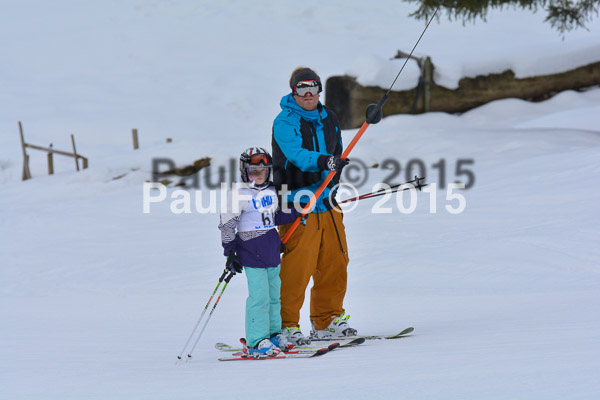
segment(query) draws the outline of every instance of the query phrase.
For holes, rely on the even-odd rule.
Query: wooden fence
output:
[[[48,174],[50,175],[54,174],[53,155],[56,154],[74,158],[77,172],[80,170],[79,163],[79,159],[81,159],[83,169],[88,168],[88,159],[85,157],[77,153],[74,136],[75,135],[71,134],[71,139],[73,150],[74,151],[70,152],[53,149],[51,144],[49,147],[44,147],[31,144],[25,142],[22,124],[19,120],[19,127],[22,150],[24,159],[22,180],[26,180],[32,178],[29,166],[29,156],[26,149],[28,148],[47,152],[48,166]]]

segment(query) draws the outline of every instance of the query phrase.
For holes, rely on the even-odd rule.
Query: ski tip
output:
[[[410,336],[411,335],[408,335],[414,331],[414,328],[413,327],[409,327],[407,328],[395,335],[388,337],[387,338],[387,339],[391,339],[402,338]]]
[[[328,347],[329,350],[333,350],[339,347],[340,347],[340,343],[339,342],[335,342],[331,344]]]
[[[330,349],[328,348],[323,348],[318,350],[310,357],[314,357],[323,355],[330,351]]]
[[[361,337],[358,338],[352,339],[352,340],[340,346],[341,348],[352,347],[359,345],[365,342],[367,338]]]

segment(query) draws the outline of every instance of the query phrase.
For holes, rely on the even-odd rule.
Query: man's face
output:
[[[298,105],[305,110],[310,111],[314,110],[317,108],[319,100],[319,85],[318,81],[314,80],[305,80],[297,83],[293,90],[295,100]]]
[[[293,96],[297,104],[303,109],[308,111],[312,111],[316,109],[319,101],[320,94],[318,92],[315,96],[309,92],[303,96],[295,95]]]

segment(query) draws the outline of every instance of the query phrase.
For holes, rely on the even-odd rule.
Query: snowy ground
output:
[[[424,24],[405,18],[411,7],[394,3],[275,3],[148,1],[87,3],[63,0],[54,2],[0,1],[0,51],[12,62],[0,64],[0,299],[0,399],[319,399],[323,398],[510,399],[597,399],[600,395],[600,320],[600,249],[600,189],[600,89],[562,93],[545,102],[534,104],[508,98],[459,115],[392,116],[369,128],[350,157],[369,166],[393,158],[404,168],[412,158],[424,161],[428,182],[438,184],[434,214],[430,212],[430,193],[419,193],[417,210],[402,215],[392,198],[379,206],[392,208],[389,214],[372,213],[377,200],[365,200],[345,216],[350,251],[349,286],[345,304],[353,325],[363,334],[392,333],[410,325],[416,328],[414,336],[396,341],[370,342],[358,348],[331,353],[320,359],[220,364],[214,342],[234,343],[243,333],[243,304],[247,293],[245,277],[234,277],[190,363],[173,363],[223,270],[216,214],[172,214],[168,202],[153,204],[150,214],[142,213],[142,183],[150,178],[152,157],[171,157],[179,166],[209,155],[218,167],[250,145],[270,146],[270,127],[291,70],[299,64],[313,65],[324,77],[354,71],[366,81],[387,80],[385,59],[412,46]],[[432,24],[418,51],[435,59],[440,81],[450,86],[464,74],[494,72],[512,66],[519,76],[560,71],[600,59],[598,23],[563,40],[540,21],[544,16],[508,11],[491,14],[486,25]],[[33,179],[22,183],[17,122],[23,120],[28,142],[70,149],[69,133],[75,133],[79,151],[90,158],[90,169],[75,174],[72,160],[56,158],[55,176],[46,176],[44,153],[31,151]],[[467,178],[456,174],[457,161],[467,159],[476,183],[464,192],[467,208],[457,216],[446,211],[446,184]],[[394,172],[370,167],[362,194]],[[140,129],[141,150],[131,151],[130,128]],[[399,86],[413,86],[408,69]],[[433,165],[445,159],[445,178]],[[304,308],[301,323],[308,327],[308,313]],[[347,144],[356,130],[343,132]],[[392,180],[404,181],[405,169]]]

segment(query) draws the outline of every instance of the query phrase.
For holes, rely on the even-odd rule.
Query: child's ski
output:
[[[292,350],[281,353],[286,355],[290,354],[311,354],[315,353],[315,351],[323,349],[324,348],[318,347],[320,348],[315,347],[314,349],[303,349],[293,348]],[[330,351],[340,347],[340,343],[336,342],[328,345],[326,349]],[[243,350],[242,351],[238,351],[233,353],[232,356],[243,356],[245,354]]]
[[[344,344],[336,343],[329,344],[327,348],[331,351],[340,348],[344,348],[355,347],[365,342],[365,338],[357,338],[353,340]],[[289,351],[283,354],[312,354],[316,351],[314,349],[298,348],[294,348]],[[246,353],[242,351],[232,353],[233,356],[241,356]]]
[[[218,350],[230,352],[242,352],[243,348],[238,347],[234,347],[230,345],[225,343],[219,342],[214,345],[214,347]],[[323,346],[297,346],[299,347],[294,347],[294,350],[316,350],[321,348]]]
[[[230,345],[225,343],[219,342],[214,345],[214,347],[218,350],[230,352],[243,352],[244,349],[239,347],[234,347]],[[292,351],[299,350],[317,350],[323,347],[321,346],[310,346],[306,345],[308,346],[295,346]],[[243,338],[239,340],[242,344],[246,344],[244,343]]]
[[[341,348],[354,347],[361,344],[365,342],[366,339],[362,337],[358,337],[346,343],[342,344],[336,342],[328,346],[332,350],[337,347]],[[243,353],[243,348],[235,348],[225,343],[216,343],[215,346],[216,349],[223,351],[233,352],[235,356]],[[310,353],[321,348],[320,346],[299,346],[294,348],[288,353],[292,354],[297,353]],[[340,339],[344,338],[337,338]]]
[[[329,352],[331,348],[327,347],[312,352],[307,354],[281,353],[275,356],[271,356],[261,357],[256,358],[245,354],[241,356],[222,358],[217,359],[220,361],[230,361],[253,360],[259,360],[278,359],[301,358],[310,358],[320,356],[325,354]]]

